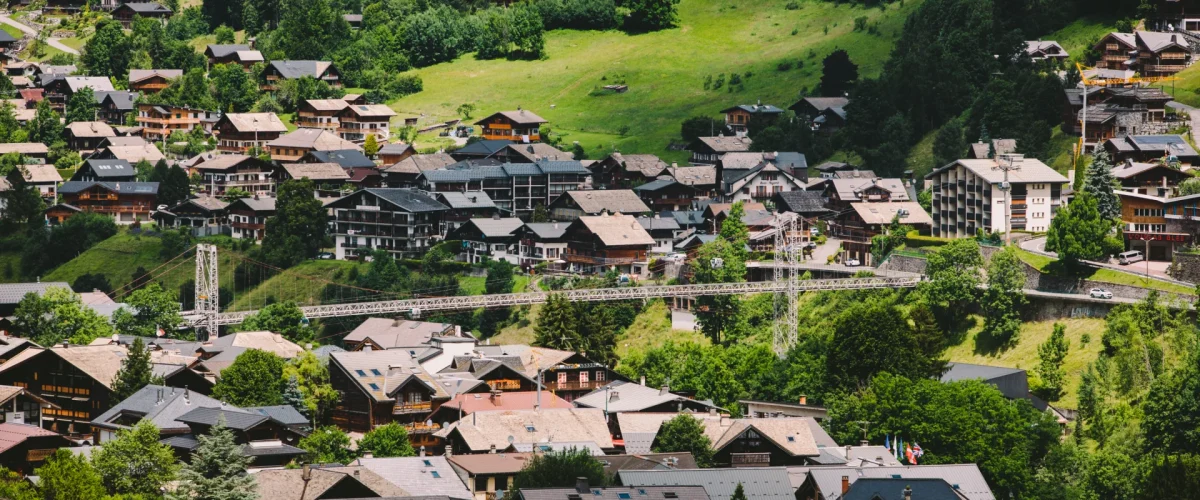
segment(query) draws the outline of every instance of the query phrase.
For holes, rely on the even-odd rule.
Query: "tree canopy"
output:
[[[608,478],[604,471],[604,466],[585,449],[572,447],[566,449],[534,454],[513,479],[513,489],[534,488],[574,487],[577,478],[587,478],[589,486],[600,487],[606,486]]]
[[[690,452],[700,467],[712,467],[712,444],[705,434],[703,425],[695,418],[685,414],[682,414],[662,423],[653,445],[653,450],[658,453],[675,452]]]
[[[282,398],[284,361],[276,354],[256,349],[248,349],[237,356],[232,364],[221,372],[221,376],[213,390],[213,396],[234,406],[267,406],[281,404]]]
[[[147,419],[143,419],[130,429],[118,431],[115,439],[106,442],[91,455],[92,463],[108,491],[113,494],[139,494],[149,496],[160,495],[162,487],[175,479],[180,467],[170,446],[160,443],[159,430]]]
[[[1098,260],[1123,250],[1123,243],[1112,234],[1114,224],[1113,220],[1105,217],[1100,213],[1097,199],[1087,191],[1081,191],[1069,205],[1062,207],[1052,220],[1047,234],[1046,249],[1058,253],[1059,259],[1069,264],[1075,264],[1082,260]]]
[[[324,244],[328,228],[326,212],[321,202],[312,195],[315,188],[312,181],[306,178],[299,180],[288,180],[279,185],[276,206],[276,215],[267,220],[264,239],[262,247],[268,262],[279,267],[288,268],[306,259],[313,258]]]

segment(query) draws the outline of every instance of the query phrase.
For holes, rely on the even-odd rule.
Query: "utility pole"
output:
[[[1013,170],[1019,170],[1023,155],[1015,154],[1005,154],[996,159],[996,167],[1003,171],[1003,180],[999,188],[1004,194],[1004,216],[1005,242],[1006,246],[1011,244],[1011,201],[1010,196],[1011,186],[1009,182],[1009,172]]]

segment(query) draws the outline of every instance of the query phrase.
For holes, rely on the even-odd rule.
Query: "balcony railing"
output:
[[[415,413],[427,413],[431,411],[431,402],[424,402],[422,403],[407,403],[395,405],[393,412],[394,414]]]
[[[569,262],[599,265],[623,265],[632,264],[644,259],[640,259],[633,257],[624,257],[616,258],[596,257],[586,256],[575,254],[567,254],[565,259]]]
[[[1161,65],[1147,65],[1143,68],[1145,72],[1178,72],[1183,70],[1188,67],[1185,65]]]
[[[550,381],[545,384],[548,390],[555,391],[594,390],[610,383],[606,381],[589,381],[585,382],[573,381],[564,382],[560,383],[555,381]]]

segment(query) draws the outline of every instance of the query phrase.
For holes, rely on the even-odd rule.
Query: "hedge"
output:
[[[907,234],[905,245],[910,248],[933,247],[942,246],[950,242],[952,239],[920,235],[917,231],[912,231]]]

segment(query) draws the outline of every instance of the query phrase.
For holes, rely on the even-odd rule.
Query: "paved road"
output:
[[[26,38],[36,39],[38,35],[38,31],[31,27],[13,20],[8,15],[0,16],[0,22],[15,27],[26,34]],[[59,39],[51,37],[45,41],[48,45],[58,50],[75,55],[79,55],[79,51],[60,42]]]
[[[1169,262],[1153,261],[1145,261],[1127,266],[1121,266],[1116,264],[1092,261],[1084,261],[1091,265],[1108,268],[1117,271],[1144,277],[1148,268],[1150,276],[1161,281],[1187,286],[1192,286],[1193,284],[1177,280],[1168,275],[1166,271],[1170,264]],[[1057,253],[1045,250],[1046,237],[1038,237],[1021,242],[1020,247],[1025,250],[1051,257],[1057,258]],[[1195,114],[1200,116],[1200,111]]]
[[[1185,111],[1189,114],[1190,120],[1190,126],[1194,137],[1196,131],[1200,131],[1200,110],[1194,107],[1175,101],[1171,101],[1166,104],[1176,110]]]

